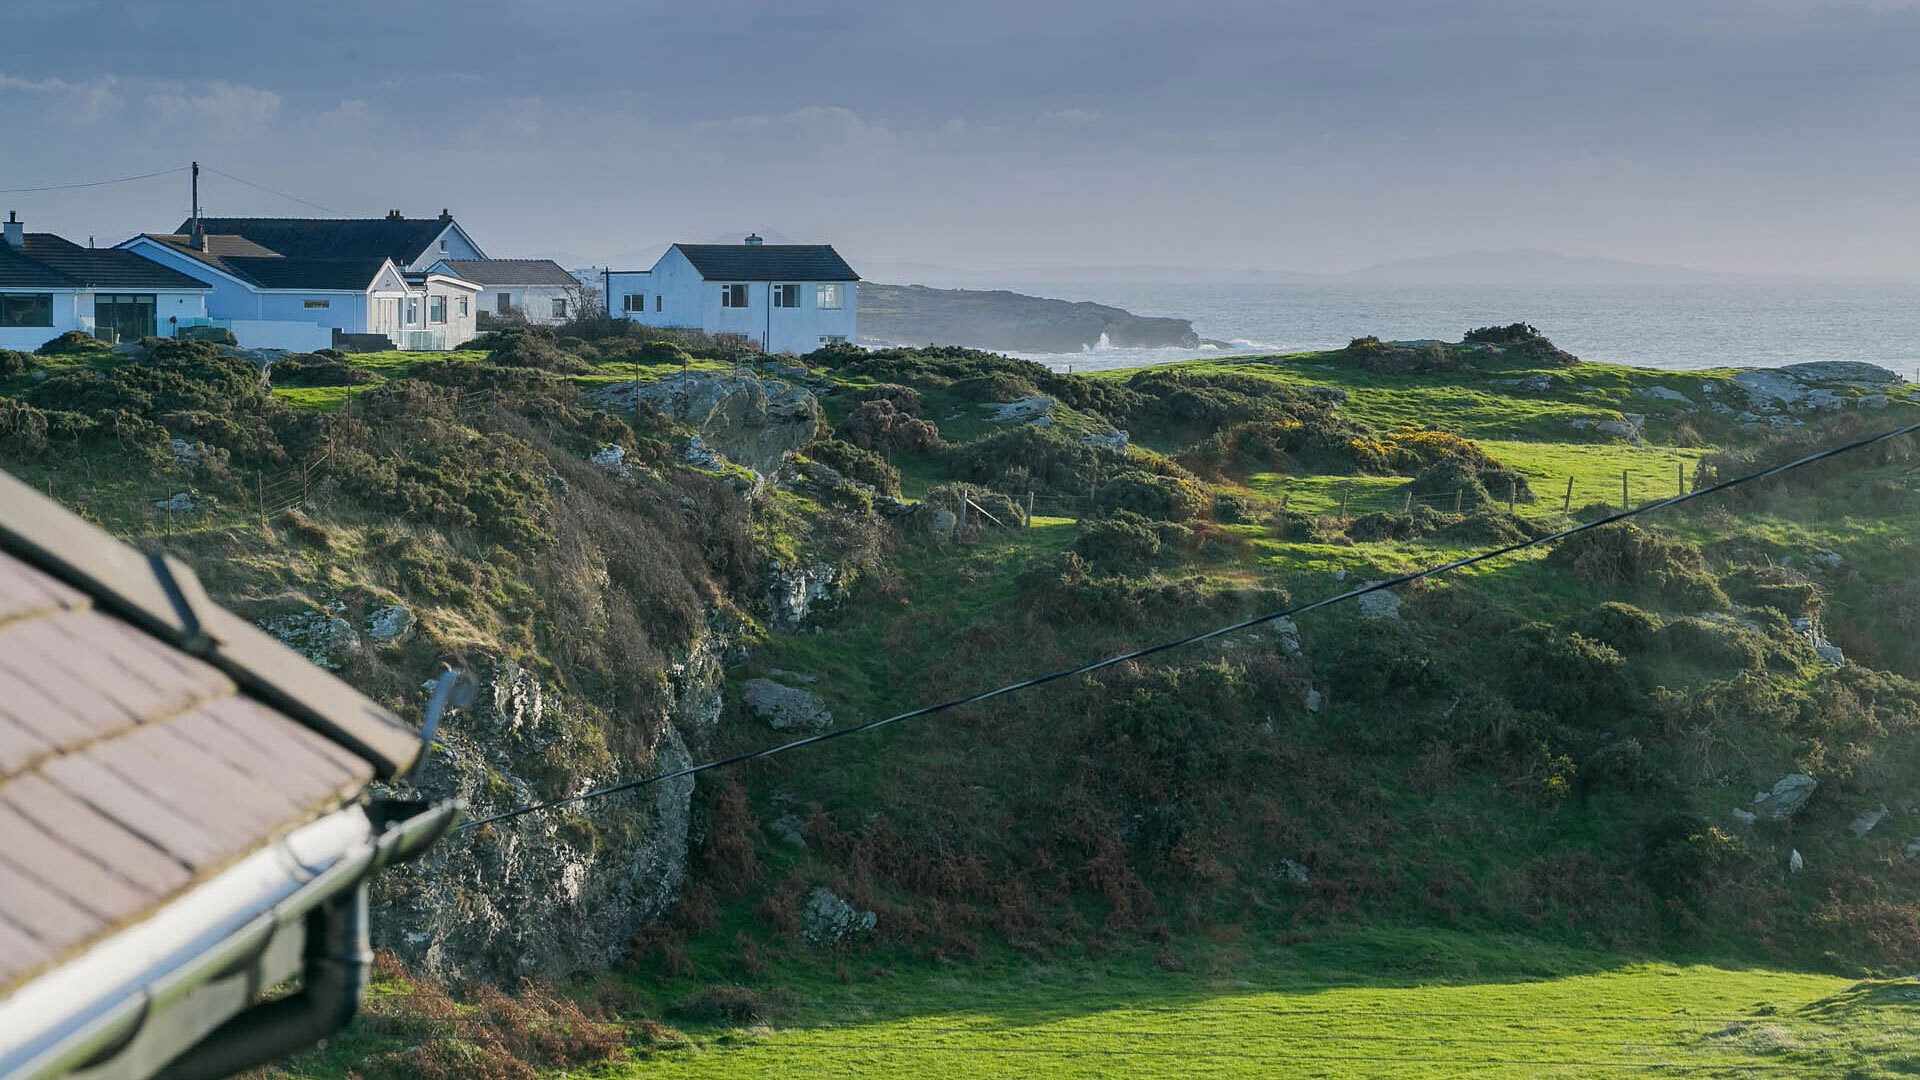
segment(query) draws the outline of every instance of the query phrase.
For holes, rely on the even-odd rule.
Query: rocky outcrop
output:
[[[776,560],[769,563],[767,594],[771,622],[775,629],[790,631],[799,629],[815,612],[838,598],[837,584],[842,576],[839,568],[829,563],[814,561],[788,567]]]
[[[873,932],[877,925],[877,914],[870,910],[861,911],[826,887],[817,885],[809,894],[800,914],[802,938],[810,946],[817,948],[831,948]]]
[[[1753,812],[1761,819],[1778,821],[1787,819],[1800,810],[1811,798],[1818,785],[1814,778],[1805,774],[1796,773],[1786,775],[1777,780],[1769,790],[1756,793],[1752,803]]]
[[[834,720],[826,704],[816,695],[809,691],[784,685],[769,678],[756,678],[745,681],[741,689],[742,699],[750,711],[775,731],[813,733],[829,728]]]
[[[1085,301],[1075,302],[1031,296],[1002,290],[978,291],[862,283],[859,290],[862,339],[900,345],[944,344],[1017,352],[1074,352],[1100,347],[1198,347],[1203,342],[1186,319],[1136,316],[1122,309]]]
[[[689,372],[636,387],[633,382],[614,384],[587,394],[588,399],[600,407],[617,412],[649,407],[696,427],[702,441],[702,451],[711,451],[766,476],[776,472],[786,455],[814,439],[823,430],[823,412],[816,397],[806,389],[781,380],[707,372]]]
[[[559,977],[583,970],[604,970],[628,948],[635,934],[670,908],[685,877],[694,779],[689,776],[652,785],[593,805],[593,809],[530,814],[447,838],[417,863],[391,869],[376,880],[374,926],[392,936],[377,942],[420,970],[457,983],[481,978],[510,985],[523,976]],[[556,794],[575,794],[615,779],[616,775],[575,775],[561,793],[542,787],[536,770],[550,752],[565,748],[568,711],[584,707],[523,668],[505,663],[486,674],[473,707],[447,717],[432,752],[409,786],[432,798],[462,797],[472,819]],[[687,742],[702,740],[717,722],[724,701],[719,656],[726,642],[710,634],[668,670],[668,685],[650,715],[623,718],[641,730],[657,731],[648,761],[621,761],[617,775],[671,770],[692,764]]]

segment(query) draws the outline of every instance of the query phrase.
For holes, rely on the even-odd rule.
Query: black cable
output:
[[[1729,479],[1533,539],[1521,541],[1359,587],[1298,606],[1258,616],[1182,638],[1165,641],[1069,669],[1065,669],[856,725],[645,777],[631,779],[564,798],[529,804],[466,823],[453,831],[460,832],[539,811],[590,800],[723,767],[732,766],[1033,688],[1291,617],[1549,543],[1777,475],[1920,430],[1920,423],[1914,423],[1811,454],[1793,461]]]
[[[201,166],[207,171],[252,188],[340,217],[351,217],[348,213],[306,200],[296,196],[252,182],[210,166]]]
[[[187,172],[189,167],[183,166],[174,168],[108,180],[8,189],[0,189],[0,194],[34,193],[64,190],[98,187]]]

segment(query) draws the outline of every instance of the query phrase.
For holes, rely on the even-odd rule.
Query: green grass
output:
[[[1472,1076],[1757,1075],[1807,1077],[1910,1075],[1920,1062],[1909,1036],[1920,1015],[1920,981],[1867,981],[1734,965],[1640,961],[1510,939],[1493,940],[1447,932],[1372,931],[1291,945],[1243,940],[1098,961],[984,963],[958,973],[923,966],[898,974],[796,978],[768,1025],[684,1028],[686,1044],[601,1073],[616,1077],[962,1076]]]

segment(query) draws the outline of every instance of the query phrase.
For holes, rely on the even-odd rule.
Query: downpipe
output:
[[[308,914],[301,989],[292,995],[255,1007],[232,1018],[157,1074],[158,1080],[213,1080],[276,1060],[309,1047],[346,1027],[357,1015],[369,978],[372,961],[368,913],[368,885],[364,880],[349,893],[326,902]]]

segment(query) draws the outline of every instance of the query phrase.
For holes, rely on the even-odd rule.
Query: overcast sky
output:
[[[779,239],[832,241],[872,278],[938,277],[937,267],[1016,271],[1101,265],[1326,271],[1460,250],[1521,247],[1739,271],[1920,275],[1920,0],[966,0],[467,2],[429,7],[345,0],[300,5],[215,1],[0,0],[0,189],[97,180],[185,165],[189,160],[351,215],[454,213],[491,255],[640,265],[673,240],[712,241],[756,230]],[[185,176],[82,190],[0,196],[36,229],[107,242],[178,225],[188,207]],[[211,215],[311,215],[322,211],[208,173],[201,199]]]

